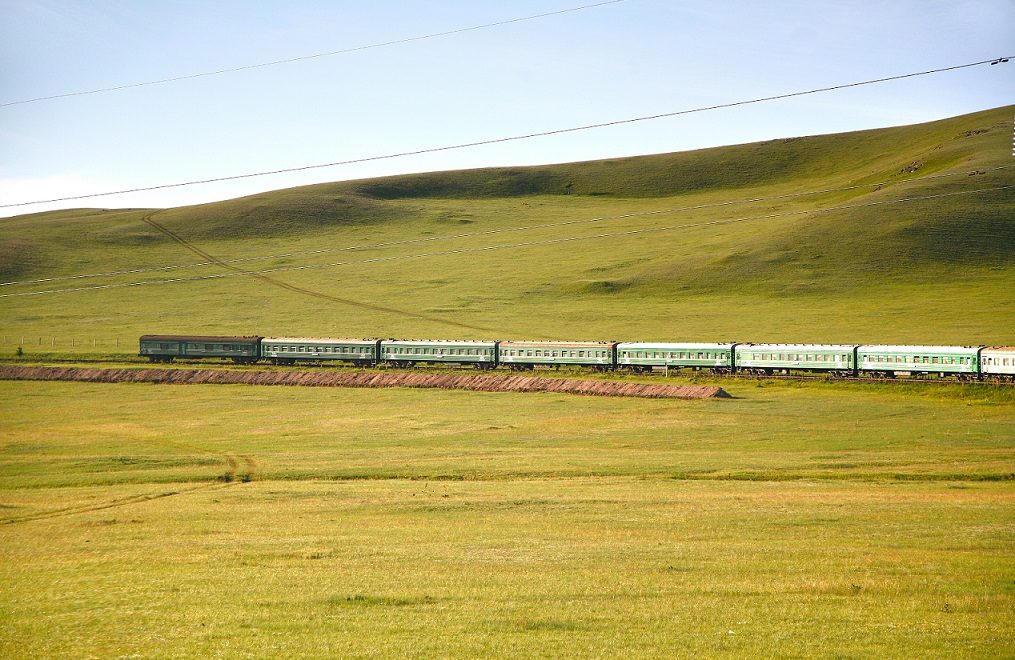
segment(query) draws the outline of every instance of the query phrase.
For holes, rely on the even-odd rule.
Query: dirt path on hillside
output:
[[[114,383],[201,384],[238,384],[292,386],[377,388],[396,387],[450,389],[491,392],[548,392],[598,396],[689,399],[724,398],[729,396],[721,387],[685,385],[681,386],[596,380],[567,379],[501,374],[468,375],[419,373],[357,372],[352,373],[330,372],[140,368],[141,369],[0,366],[0,380],[68,381]]]

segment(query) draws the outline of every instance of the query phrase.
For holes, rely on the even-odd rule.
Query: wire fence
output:
[[[130,349],[136,346],[137,339],[128,339],[117,337],[100,337],[56,336],[24,335],[0,335],[0,346],[28,348],[35,347],[40,350],[46,349],[69,348],[92,349],[111,349],[115,351]]]

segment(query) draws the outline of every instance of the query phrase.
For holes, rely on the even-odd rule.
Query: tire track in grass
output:
[[[0,520],[0,525],[4,525],[69,516],[121,507],[175,496],[225,488],[233,484],[216,482],[203,484],[194,487],[125,497],[101,504],[72,507],[9,518]]]
[[[0,525],[68,516],[121,507],[173,496],[224,488],[239,482],[249,482],[255,479],[260,467],[252,456],[246,455],[236,456],[230,453],[195,446],[177,442],[163,442],[161,443],[175,448],[199,453],[210,454],[224,461],[226,470],[215,478],[215,482],[202,484],[194,487],[125,497],[101,504],[76,506],[4,519],[0,519]],[[244,468],[240,469],[240,460],[243,460]]]
[[[505,329],[493,329],[464,323],[443,318],[340,297],[287,283],[256,272],[252,272],[230,264],[209,253],[152,219],[158,211],[142,217],[142,221],[193,253],[210,262],[214,263],[223,269],[257,279],[267,284],[300,294],[336,303],[442,324],[475,331],[494,333],[500,332]]]
[[[259,471],[259,466],[255,460],[249,455],[240,455],[240,457],[244,462],[246,471],[240,474],[240,480],[244,482],[249,482],[255,479]]]

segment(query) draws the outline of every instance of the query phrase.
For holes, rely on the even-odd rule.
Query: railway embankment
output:
[[[391,372],[328,372],[146,368],[139,369],[21,366],[0,366],[0,380],[62,381],[105,383],[198,384],[238,384],[280,386],[381,388],[395,387],[449,389],[490,392],[546,392],[596,396],[686,399],[729,398],[729,393],[717,386],[652,384],[500,374],[447,374]]]

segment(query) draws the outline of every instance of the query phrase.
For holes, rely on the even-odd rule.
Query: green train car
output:
[[[256,363],[260,357],[259,346],[262,336],[195,336],[173,335],[144,335],[139,338],[139,356],[148,358],[152,362],[169,363],[178,358],[187,359],[226,358],[238,363]]]
[[[628,367],[633,371],[647,372],[656,367],[675,368],[708,369],[718,373],[731,373],[734,366],[734,358],[733,351],[737,344],[731,343],[669,343],[623,342],[617,345],[617,367]]]
[[[497,365],[497,350],[498,342],[491,341],[453,340],[384,340],[379,343],[379,360],[396,367],[410,367],[419,363],[471,365],[479,369],[494,369]]]
[[[270,360],[275,364],[291,365],[299,361],[310,361],[329,362],[336,361],[353,363],[358,366],[374,366],[380,359],[380,340],[285,337],[268,337],[261,340],[261,357]]]
[[[558,368],[563,365],[589,366],[596,370],[610,370],[615,366],[616,342],[538,342],[504,341],[499,343],[499,362],[513,370],[530,370],[538,366],[552,366]]]
[[[969,346],[918,346],[896,345],[863,345],[858,348],[858,368],[861,373],[877,376],[893,377],[898,373],[952,375],[962,378],[977,378],[980,373],[980,354],[983,347]]]
[[[787,373],[791,371],[827,372],[838,376],[852,376],[856,374],[857,354],[857,345],[794,344],[738,344],[735,349],[735,364],[738,371],[767,375],[779,372]]]

